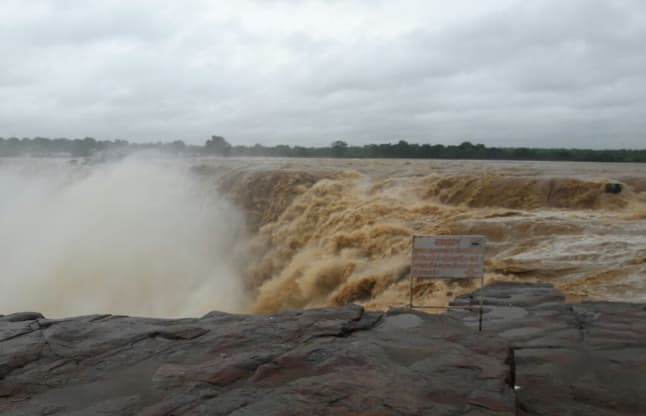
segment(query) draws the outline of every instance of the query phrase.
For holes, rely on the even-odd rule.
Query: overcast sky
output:
[[[553,147],[646,148],[646,2],[639,0],[396,0],[322,1],[268,0],[230,1],[0,0],[0,137],[85,137],[139,141],[183,140],[199,144],[215,133],[235,144],[275,144],[326,145],[338,139],[357,144],[405,140],[413,142],[453,144],[467,140],[488,145]]]

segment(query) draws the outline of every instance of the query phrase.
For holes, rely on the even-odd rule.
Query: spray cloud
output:
[[[185,164],[139,157],[131,157],[121,161],[90,166],[72,164],[66,160],[13,160],[0,163],[0,314],[33,309],[55,317],[79,314],[112,313],[167,317],[199,315],[215,309],[234,312],[245,310],[244,286],[239,271],[244,259],[241,243],[245,237],[243,216],[218,194],[216,190],[190,173]]]

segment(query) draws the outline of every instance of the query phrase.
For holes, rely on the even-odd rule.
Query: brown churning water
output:
[[[358,302],[375,309],[406,304],[412,235],[453,234],[483,234],[489,239],[486,281],[517,280],[552,282],[573,299],[646,300],[646,165],[455,161],[250,159],[227,160],[209,159],[164,161],[133,158],[116,163],[82,166],[59,162],[36,166],[32,160],[0,164],[1,224],[6,233],[0,236],[0,263],[2,270],[1,313],[21,309],[34,309],[57,315],[106,312],[164,316],[196,315],[216,309],[238,312],[268,313],[289,308],[302,308]],[[475,281],[432,281],[416,286],[415,302],[445,304],[455,296],[473,289]]]

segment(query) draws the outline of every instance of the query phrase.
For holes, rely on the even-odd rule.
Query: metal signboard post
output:
[[[413,236],[412,260],[410,278],[410,291],[409,308],[445,308],[445,306],[422,305],[413,305],[413,294],[414,284],[417,279],[475,279],[479,278],[481,282],[479,315],[479,329],[482,330],[482,319],[483,305],[482,288],[484,284],[484,265],[486,238],[480,235],[449,235],[445,236]],[[460,306],[446,306],[456,308]]]

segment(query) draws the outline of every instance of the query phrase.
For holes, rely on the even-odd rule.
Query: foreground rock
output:
[[[357,306],[284,313],[267,317],[211,313],[200,319],[165,320],[102,315],[51,321],[34,312],[0,316],[0,415],[437,415],[646,415],[646,305],[602,302],[567,304],[562,294],[549,285],[499,282],[453,302],[462,306],[477,305],[482,293],[485,307],[482,333],[477,332],[478,314],[455,308],[442,317],[396,309],[387,313],[365,312]]]
[[[514,352],[516,392],[519,415],[646,415],[646,305],[604,302],[566,303],[562,294],[549,285],[518,283],[496,283],[472,294],[456,299],[455,305],[478,305],[480,293],[484,298],[485,312],[483,318],[484,333],[495,334],[508,340]],[[453,308],[449,315],[460,317],[469,325],[475,328],[478,324],[477,314]]]
[[[211,313],[200,319],[165,320],[103,315],[49,321],[35,312],[0,317],[0,415],[366,415],[511,415],[515,413],[510,348],[499,338],[478,334],[453,318],[398,311],[387,313],[365,312],[358,306],[283,313],[266,317]]]

